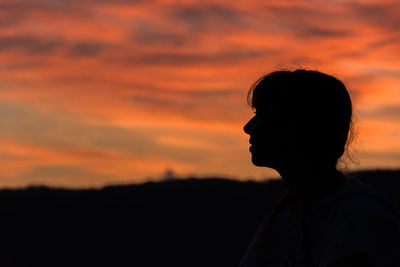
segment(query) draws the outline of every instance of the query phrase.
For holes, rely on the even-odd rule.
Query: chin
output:
[[[276,170],[276,167],[281,165],[280,164],[279,155],[276,154],[278,153],[273,154],[269,153],[265,153],[267,151],[263,151],[264,153],[256,153],[260,151],[253,151],[255,150],[251,151],[251,158],[253,165],[260,167],[267,167]]]
[[[263,159],[261,159],[253,155],[252,157],[252,161],[253,165],[261,167],[267,167],[272,168],[272,166],[267,160]]]

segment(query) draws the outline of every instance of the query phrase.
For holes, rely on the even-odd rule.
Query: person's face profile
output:
[[[257,109],[254,116],[247,123],[243,128],[245,132],[250,135],[249,141],[251,145],[250,150],[252,157],[252,163],[257,166],[263,166],[272,168],[276,168],[281,164],[283,157],[286,152],[286,132],[278,112],[278,109],[271,105],[266,109]]]

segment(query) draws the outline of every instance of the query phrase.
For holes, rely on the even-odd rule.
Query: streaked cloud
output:
[[[208,65],[212,64],[223,65],[228,64],[239,63],[243,60],[255,59],[259,57],[268,53],[269,52],[253,51],[223,51],[225,52],[209,53],[200,53],[196,52],[190,53],[183,53],[179,52],[175,53],[151,53],[134,56],[122,57],[118,63],[137,66],[148,65],[172,65],[176,67],[181,66],[189,65],[193,67],[195,65]]]
[[[6,37],[0,37],[0,51],[6,52],[10,50],[18,52],[24,52],[30,54],[41,54],[46,53],[46,54],[54,52],[61,45],[61,41],[55,39],[51,40],[45,40],[31,36],[10,36]]]
[[[195,4],[178,4],[170,5],[167,9],[167,17],[179,25],[190,31],[205,31],[209,30],[213,31],[230,29],[236,26],[242,26],[243,29],[246,25],[245,21],[246,15],[250,15],[245,11],[234,7],[225,3],[223,4],[219,4],[210,2],[206,2],[201,5]]]
[[[400,120],[400,105],[389,105],[387,106],[381,106],[375,109],[370,111],[366,111],[364,115],[368,118],[378,119],[383,120],[391,120],[393,119]]]
[[[63,187],[98,187],[108,183],[114,179],[115,177],[104,175],[97,173],[89,171],[81,167],[77,166],[53,165],[48,166],[37,166],[30,170],[14,180],[25,180],[25,183],[32,185],[52,184],[52,186]]]

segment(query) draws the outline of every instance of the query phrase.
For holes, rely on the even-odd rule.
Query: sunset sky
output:
[[[96,187],[107,184],[136,183],[160,179],[165,170],[171,169],[180,177],[191,175],[202,177],[216,176],[246,180],[258,180],[277,175],[273,170],[252,166],[248,138],[241,128],[252,117],[252,110],[246,103],[247,89],[260,76],[274,70],[302,68],[313,69],[331,74],[343,81],[349,89],[357,110],[356,123],[358,135],[352,147],[352,154],[358,165],[347,160],[347,169],[400,168],[400,2],[381,0],[348,1],[344,0],[215,1],[67,0],[0,0],[0,188],[43,184],[51,186]]]

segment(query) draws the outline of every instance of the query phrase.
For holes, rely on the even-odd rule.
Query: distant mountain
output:
[[[236,266],[261,220],[275,205],[285,190],[282,180],[271,180],[264,183],[235,181],[221,178],[211,178],[203,179],[189,178],[180,180],[171,180],[160,182],[150,182],[139,185],[110,186],[97,190],[77,190],[55,189],[44,187],[33,187],[22,190],[0,190],[1,237],[0,242],[0,266],[96,266],[100,265],[123,266]],[[400,206],[400,170],[358,171],[350,175],[383,191]]]

